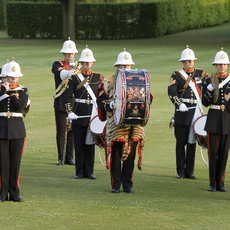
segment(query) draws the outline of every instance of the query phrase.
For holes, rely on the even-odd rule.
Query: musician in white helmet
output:
[[[72,128],[74,133],[75,155],[75,159],[76,179],[88,178],[91,179],[97,179],[93,174],[94,167],[95,147],[92,135],[89,129],[89,124],[91,119],[95,115],[97,115],[96,97],[95,96],[100,83],[104,78],[101,74],[92,72],[93,65],[96,60],[91,49],[90,50],[87,45],[84,50],[82,50],[80,58],[78,61],[82,65],[82,69],[81,73],[76,74],[72,75],[68,85],[67,89],[64,94],[64,101],[68,117],[72,122]],[[73,93],[75,101],[73,107],[71,104],[71,100]]]
[[[54,103],[54,107],[56,127],[56,139],[58,154],[58,160],[57,165],[69,164],[70,165],[75,165],[75,162],[73,160],[73,151],[74,147],[73,134],[73,130],[66,131],[66,115],[65,106],[63,100],[64,94],[63,94],[66,89],[69,79],[75,71],[69,67],[69,63],[74,59],[76,54],[78,51],[74,42],[70,38],[63,43],[63,48],[59,51],[64,55],[64,60],[60,61],[55,61],[52,67],[52,71],[54,75],[55,84]],[[71,104],[73,105],[74,101],[73,98]],[[65,157],[65,159],[62,158]]]
[[[201,100],[201,91],[204,78],[207,74],[204,70],[195,68],[194,66],[197,59],[195,56],[194,51],[187,46],[181,53],[181,58],[177,61],[182,62],[183,68],[174,72],[171,77],[169,82],[168,89],[168,95],[171,101],[175,107],[174,120],[175,124],[174,128],[174,132],[176,140],[176,162],[177,178],[180,179],[186,178],[191,179],[197,179],[194,173],[195,160],[196,144],[196,139],[194,134],[193,125],[196,119],[203,113],[202,109]]]
[[[102,120],[107,120],[106,130],[105,145],[106,162],[107,166],[110,170],[112,193],[119,193],[121,185],[126,193],[133,193],[133,174],[136,149],[138,145],[138,152],[139,156],[138,165],[139,170],[143,169],[142,168],[142,162],[141,158],[145,140],[145,136],[143,127],[139,126],[126,126],[128,125],[117,126],[114,121],[113,111],[114,107],[114,101],[112,100],[114,92],[115,74],[107,78],[102,82],[98,91],[98,96],[97,100],[99,117]],[[118,54],[117,60],[114,66],[118,69],[131,69],[134,64],[131,54],[124,49],[124,51]],[[122,88],[122,85],[117,86]],[[110,163],[108,162],[110,157]]]
[[[229,100],[229,89],[230,77],[227,71],[229,64],[230,64],[228,54],[221,47],[221,51],[217,52],[215,56],[213,64],[216,68],[216,73],[214,73],[209,77],[205,80],[202,95],[202,102],[204,106],[209,107],[205,129],[207,132],[208,147],[209,163],[209,187],[208,191],[212,192],[219,191],[223,192],[227,192],[227,190],[224,186],[224,180],[229,147],[229,137],[230,119],[230,115],[226,109],[227,107],[229,111],[229,106],[227,102],[225,109],[225,102]],[[217,84],[212,83],[212,77],[217,77]],[[214,86],[218,84],[218,87]],[[217,96],[214,94],[217,93]]]
[[[0,202],[3,202],[7,200],[11,200],[15,202],[20,202],[24,200],[19,197],[19,184],[20,166],[22,154],[23,154],[26,136],[26,132],[23,120],[23,111],[26,107],[28,102],[28,92],[27,88],[19,85],[18,82],[19,78],[23,76],[21,72],[19,64],[13,60],[5,65],[1,74],[4,75],[4,82],[1,86],[0,95],[0,147],[0,171],[1,169],[0,176],[1,174],[0,189],[1,193]]]

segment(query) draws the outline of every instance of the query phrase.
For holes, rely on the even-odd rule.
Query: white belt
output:
[[[186,103],[197,104],[197,100],[195,99],[196,100],[192,99],[181,98],[181,101]]]
[[[89,104],[93,104],[93,100],[85,99],[81,99],[75,98],[75,102],[78,103],[85,103],[89,105]]]
[[[0,116],[11,118],[9,117],[22,117],[22,113],[18,113],[8,112],[0,112]]]
[[[224,111],[225,109],[225,105],[210,105],[210,108],[213,109],[220,110]]]

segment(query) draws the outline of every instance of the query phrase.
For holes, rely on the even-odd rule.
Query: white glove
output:
[[[69,77],[70,77],[74,74],[75,70],[62,70],[60,73],[60,77],[63,81],[64,80]]]
[[[78,116],[74,113],[72,112],[68,114],[68,119],[73,120],[77,120]]]
[[[113,109],[114,109],[115,103],[116,102],[112,101],[110,103],[110,108]]]
[[[179,105],[179,111],[184,112],[188,111],[188,110],[187,106],[183,103]]]
[[[211,93],[214,89],[214,88],[212,84],[209,84],[207,87],[207,88]]]

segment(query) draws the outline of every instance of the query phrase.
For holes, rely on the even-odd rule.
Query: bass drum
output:
[[[147,70],[129,70],[117,69],[115,76],[114,88],[113,99],[115,101],[114,112],[114,120],[116,125],[120,125],[137,126],[137,125],[144,126],[147,124],[149,117],[151,100],[150,83],[150,79]]]

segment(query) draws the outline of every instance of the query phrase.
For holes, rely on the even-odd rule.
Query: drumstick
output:
[[[84,118],[91,117],[91,115],[86,115],[84,116],[77,116],[77,120],[79,118]],[[68,117],[65,119],[70,119]],[[76,120],[75,118],[74,120]],[[72,120],[72,119],[71,118],[71,120]]]
[[[189,107],[186,109],[195,109],[196,107],[197,106],[193,107]],[[175,110],[178,111],[180,111],[180,109]],[[185,110],[184,112],[186,112]]]

